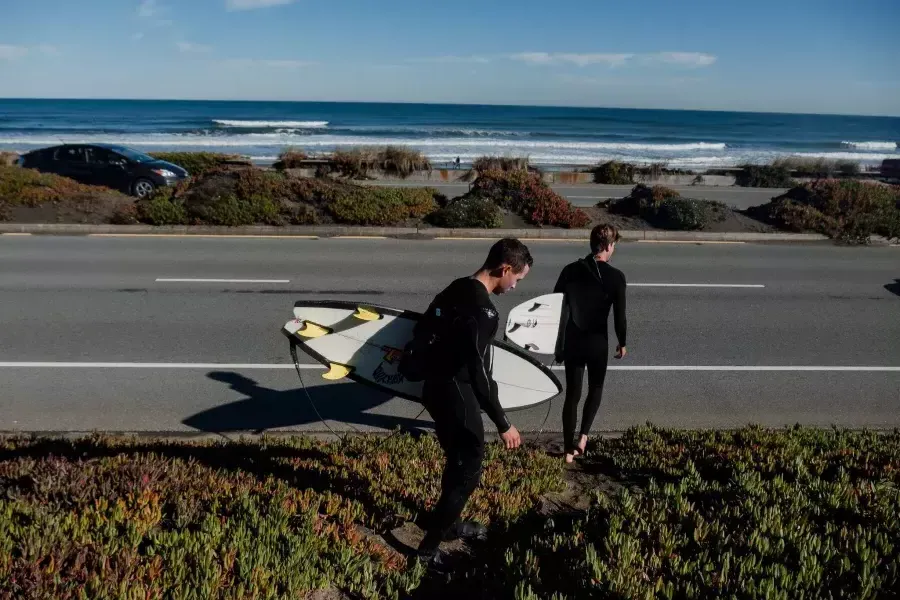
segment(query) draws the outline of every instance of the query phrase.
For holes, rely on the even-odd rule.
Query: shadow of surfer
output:
[[[206,410],[186,418],[181,423],[198,430],[213,433],[248,431],[259,433],[272,429],[301,426],[320,422],[320,418],[310,404],[302,388],[283,391],[266,387],[238,372],[219,371],[207,373],[210,379],[224,383],[246,398]],[[307,386],[307,390],[323,420],[391,431],[398,426],[403,430],[420,431],[433,428],[433,424],[428,420],[368,412],[392,399],[388,394],[355,383]]]

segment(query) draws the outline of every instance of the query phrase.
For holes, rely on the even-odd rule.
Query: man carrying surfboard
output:
[[[419,555],[433,566],[442,566],[442,555],[438,548],[440,542],[457,538],[482,539],[487,532],[481,524],[459,520],[463,509],[480,480],[484,453],[484,429],[480,414],[483,409],[495,425],[507,449],[515,449],[521,444],[519,432],[509,421],[498,399],[498,388],[492,377],[492,343],[499,325],[498,311],[490,299],[490,294],[503,294],[515,288],[517,283],[527,275],[533,262],[528,248],[518,239],[504,238],[492,246],[482,267],[473,275],[457,279],[435,297],[415,332],[415,338],[435,340],[429,347],[423,380],[423,403],[434,421],[437,437],[446,457],[441,483],[441,494],[419,547]]]
[[[553,292],[564,294],[563,309],[560,321],[560,333],[557,339],[556,360],[565,364],[566,396],[563,411],[563,422],[566,463],[572,462],[575,456],[584,454],[590,429],[600,405],[607,368],[608,350],[608,319],[611,308],[614,313],[614,325],[618,343],[615,358],[620,359],[626,357],[625,275],[608,263],[620,238],[618,230],[613,225],[598,225],[592,231],[590,237],[591,254],[564,267]],[[585,368],[588,372],[588,392],[583,411],[579,439],[576,444],[574,434]]]

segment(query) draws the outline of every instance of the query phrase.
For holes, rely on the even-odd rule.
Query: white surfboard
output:
[[[282,331],[287,336],[294,339],[305,353],[330,369],[322,377],[331,380],[346,378],[369,385],[398,397],[419,401],[422,393],[422,382],[410,382],[397,372],[399,358],[402,350],[411,338],[414,325],[423,316],[418,313],[381,306],[342,301],[302,301],[295,304],[294,319],[286,323]],[[493,344],[493,379],[497,382],[500,404],[506,411],[532,407],[552,399],[562,391],[561,383],[551,370],[514,346],[494,339]]]
[[[541,295],[517,306],[510,311],[507,321],[504,338],[531,352],[542,354],[554,354],[557,341],[564,295],[560,293]]]

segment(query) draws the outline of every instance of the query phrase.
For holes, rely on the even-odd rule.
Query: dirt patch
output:
[[[126,196],[112,194],[108,196],[99,196],[86,201],[71,203],[67,202],[53,203],[47,203],[33,207],[20,205],[8,207],[5,211],[6,221],[17,223],[33,224],[44,223],[106,224],[111,222],[114,214],[134,204],[134,199]]]

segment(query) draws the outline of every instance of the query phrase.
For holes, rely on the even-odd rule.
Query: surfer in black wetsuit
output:
[[[625,275],[608,263],[619,238],[618,230],[610,225],[598,225],[592,230],[590,238],[591,254],[563,268],[553,293],[563,293],[565,297],[556,350],[556,361],[565,363],[566,395],[563,411],[563,422],[566,462],[572,462],[575,456],[584,454],[590,429],[600,405],[607,368],[608,342],[607,322],[611,307],[614,312],[614,323],[618,344],[615,358],[620,359],[626,357]],[[585,366],[588,372],[588,391],[582,417],[579,440],[576,444],[574,434]]]
[[[459,520],[470,496],[480,481],[484,451],[484,428],[481,416],[482,408],[496,426],[507,449],[517,448],[521,442],[519,432],[509,421],[499,401],[497,384],[492,379],[492,342],[499,326],[498,313],[490,298],[490,294],[502,294],[514,288],[517,282],[526,276],[533,262],[527,247],[517,239],[502,239],[493,245],[482,268],[472,276],[457,279],[435,297],[428,309],[422,327],[433,327],[439,334],[429,359],[429,370],[423,385],[423,403],[434,421],[437,437],[446,457],[441,483],[441,494],[419,548],[420,556],[434,566],[442,566],[442,555],[438,548],[441,540],[483,538],[486,532],[481,524]]]

